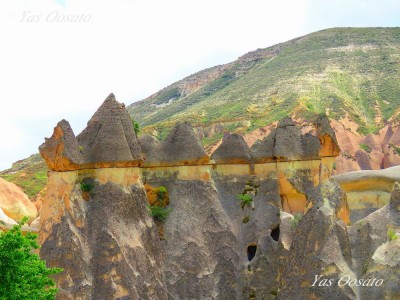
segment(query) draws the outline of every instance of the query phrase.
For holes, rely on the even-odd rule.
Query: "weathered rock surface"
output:
[[[177,123],[165,140],[161,142],[150,136],[146,135],[140,138],[140,143],[142,152],[145,157],[145,160],[142,166],[168,166],[191,165],[201,165],[209,162],[209,157],[206,153],[198,137],[189,122],[185,122],[183,123]]]
[[[316,120],[315,124],[316,130],[316,134],[320,141],[321,147],[319,154],[321,157],[328,156],[335,157],[339,155],[340,149],[335,133],[333,129],[330,124],[330,121],[326,115],[322,115]]]
[[[334,176],[333,178],[338,182],[346,193],[350,211],[350,219],[352,223],[366,217],[366,216],[389,203],[389,200],[391,196],[391,191],[395,182],[400,180],[400,166],[397,166],[381,170],[374,170],[356,171]]]
[[[89,122],[87,127],[77,138],[84,162],[74,171],[51,172],[40,218],[40,229],[41,255],[50,266],[62,267],[66,271],[56,276],[60,299],[367,299],[368,295],[391,299],[398,295],[398,243],[387,232],[386,224],[398,232],[400,217],[400,185],[394,183],[400,175],[399,170],[385,170],[383,175],[350,174],[347,178],[337,177],[340,184],[330,178],[335,157],[338,153],[338,143],[327,118],[318,119],[314,134],[309,133],[313,126],[298,128],[290,118],[282,119],[264,140],[256,142],[250,150],[241,135],[227,135],[210,160],[192,127],[187,123],[178,123],[163,142],[149,136],[142,136],[139,143],[125,109],[111,94]],[[349,220],[348,191],[367,191],[371,182],[376,190],[383,189],[392,196],[386,205],[351,227],[345,227]],[[148,200],[144,186],[153,188],[152,206],[158,201],[158,192],[163,186],[168,192],[168,215],[164,222],[154,221],[146,207]],[[340,287],[337,283],[343,275],[352,280],[362,279],[369,275],[380,276],[387,280],[386,291],[367,292],[355,286]],[[53,143],[65,145],[65,141],[58,139]],[[335,283],[328,286],[322,285],[330,280]],[[146,160],[141,164],[142,154]]]
[[[216,150],[211,157],[216,163],[223,164],[237,164],[246,163],[248,164],[252,162],[252,156],[250,150],[248,146],[241,135],[235,134],[230,134],[222,143]]]
[[[77,140],[85,161],[85,168],[123,167],[132,166],[138,166],[142,160],[140,147],[136,136],[130,116],[126,109],[124,104],[117,102],[114,95],[110,94],[89,121],[86,128],[77,136]]]
[[[277,299],[355,299],[357,295],[357,290],[349,287],[342,288],[337,285],[338,280],[345,274],[352,278],[356,278],[351,269],[352,263],[351,250],[346,228],[344,224],[335,220],[335,210],[327,199],[312,208],[302,218],[297,226],[287,260],[281,278],[281,283]],[[330,286],[320,286],[325,280],[331,280],[335,283]],[[320,282],[314,284],[316,276],[320,276]]]
[[[92,168],[125,167],[132,167],[140,165],[142,161],[141,150],[133,126],[131,118],[124,105],[116,101],[115,96],[111,93],[89,121],[86,128],[76,138],[68,122],[64,120],[60,121],[54,129],[54,133],[50,139],[46,139],[45,143],[39,147],[40,153],[45,160],[49,168],[54,171],[67,171]]]
[[[160,244],[156,227],[146,208],[146,196],[143,186],[139,184],[126,185],[121,182],[115,183],[109,181],[112,177],[114,182],[119,178],[114,175],[104,183],[100,176],[97,181],[91,181],[94,185],[91,191],[89,200],[84,201],[76,172],[53,173],[50,178],[45,202],[42,208],[40,224],[40,238],[42,245],[40,252],[41,257],[47,261],[48,265],[62,267],[65,271],[55,276],[59,289],[57,299],[130,299],[167,299],[166,292],[162,273]]]
[[[79,150],[79,146],[74,134],[70,125],[66,120],[61,120],[54,129],[54,132],[51,138],[47,139],[39,148],[40,153],[45,160],[47,165],[51,170],[58,171],[62,171],[77,170],[83,162],[83,157]]]
[[[328,125],[323,124],[317,131],[324,136],[317,137],[309,133],[302,134],[301,129],[296,126],[291,118],[287,117],[278,122],[277,128],[272,130],[269,135],[262,140],[255,142],[251,148],[251,151],[254,158],[254,162],[261,163],[275,161],[305,160],[316,159],[325,156],[337,156],[339,152],[335,151],[337,144],[333,144],[336,140],[335,135],[331,127]],[[321,146],[325,147],[327,149],[322,152]],[[332,148],[333,150],[328,150]]]
[[[0,208],[5,216],[2,217],[2,220],[6,223],[10,223],[9,218],[17,222],[21,221],[25,216],[29,218],[28,223],[32,222],[36,218],[38,213],[36,208],[34,204],[30,201],[27,195],[18,187],[14,184],[6,181],[0,177]]]
[[[354,269],[358,277],[366,280],[371,278],[382,279],[380,286],[367,286],[360,288],[360,299],[397,299],[400,295],[400,285],[399,281],[400,271],[400,245],[399,241],[400,223],[400,212],[399,208],[400,198],[400,182],[394,184],[390,201],[387,205],[372,213],[349,228],[349,232],[352,248],[354,264]]]

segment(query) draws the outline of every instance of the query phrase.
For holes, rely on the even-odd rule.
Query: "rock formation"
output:
[[[321,117],[316,124],[316,136],[309,133],[303,134],[300,129],[296,126],[291,118],[287,117],[278,122],[276,129],[272,130],[268,136],[261,141],[256,141],[251,148],[252,153],[254,158],[254,162],[261,163],[275,161],[311,160],[323,157],[336,157],[339,153],[339,149],[334,132],[327,121]]]
[[[353,287],[346,288],[313,286],[316,274],[336,281],[346,274],[351,280],[364,278],[359,269],[362,257],[374,260],[383,266],[377,272],[386,278],[396,271],[396,266],[386,265],[382,253],[397,250],[395,242],[382,248],[376,242],[367,254],[361,253],[355,241],[368,242],[354,236],[352,226],[350,236],[345,224],[350,220],[346,195],[337,182],[330,179],[335,157],[338,153],[335,135],[326,120],[320,119],[315,135],[304,133],[289,118],[283,119],[265,140],[257,142],[250,150],[240,135],[233,134],[226,137],[210,160],[189,123],[178,123],[163,142],[145,135],[138,141],[124,107],[110,96],[91,119],[87,127],[75,140],[83,160],[74,170],[66,170],[59,161],[76,161],[78,153],[72,152],[73,134],[64,134],[45,143],[41,152],[52,169],[41,211],[40,226],[41,255],[49,265],[64,268],[64,272],[57,275],[56,280],[59,288],[58,299],[317,299],[366,299],[363,291]],[[163,222],[157,221],[162,230],[158,231],[148,208],[148,198],[144,187],[168,191],[168,215]],[[391,219],[399,210],[399,189],[396,184],[390,204],[385,208],[383,222],[389,222],[397,231],[398,224]],[[392,297],[399,290],[393,281],[388,281],[391,285],[388,292],[375,292],[380,296]],[[53,152],[53,148],[70,149],[63,152]],[[67,127],[61,123],[64,133]]]
[[[114,95],[110,94],[90,120],[84,130],[76,138],[68,122],[64,120],[58,123],[54,130],[53,136],[45,141],[39,148],[40,153],[45,160],[49,168],[54,171],[66,171],[93,168],[122,167],[130,167],[137,166],[142,162],[141,152],[130,116],[126,110],[124,105],[116,101]]]
[[[45,160],[48,166],[51,170],[58,171],[62,171],[77,170],[83,162],[83,157],[79,150],[79,146],[72,129],[69,123],[65,120],[61,120],[54,129],[54,132],[51,138],[47,139],[39,148],[40,153]]]
[[[249,148],[243,138],[243,137],[237,134],[231,134],[225,138],[220,146],[216,150],[211,157],[216,163],[220,164],[224,164],[231,163],[229,164],[242,163],[246,163],[248,164],[252,162],[252,156]]]
[[[209,158],[201,144],[192,127],[187,121],[183,123],[177,123],[164,141],[160,142],[153,137],[145,135],[140,139],[141,148],[145,159],[143,166],[147,167],[152,166],[168,166],[191,165],[201,165],[209,162]]]
[[[0,220],[7,224],[12,225],[20,221],[25,217],[29,217],[28,223],[32,222],[36,218],[38,213],[36,208],[34,204],[30,201],[27,195],[18,187],[14,184],[6,181],[0,177]]]
[[[356,171],[334,176],[333,178],[338,182],[346,193],[350,212],[350,219],[352,223],[364,218],[373,212],[389,203],[391,192],[395,182],[400,180],[400,165],[382,170],[374,170]]]

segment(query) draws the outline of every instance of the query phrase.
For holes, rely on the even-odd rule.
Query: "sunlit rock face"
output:
[[[333,177],[339,183],[346,193],[350,212],[350,218],[352,223],[356,222],[389,203],[393,186],[396,181],[400,181],[400,167],[398,166],[393,167],[382,170],[367,170],[350,172],[345,174],[337,175]]]
[[[4,225],[13,225],[17,222],[21,221],[24,217],[28,217],[28,223],[30,223],[36,218],[38,213],[36,208],[34,204],[30,201],[27,195],[16,185],[5,180],[0,177],[0,221],[4,222]]]
[[[239,134],[228,135],[210,158],[204,150],[197,135],[189,123],[178,123],[163,142],[149,136],[142,136],[138,141],[125,108],[110,95],[89,122],[87,127],[76,139],[66,120],[60,122],[53,136],[40,149],[52,171],[48,180],[47,193],[41,210],[40,225],[41,256],[51,266],[63,267],[64,271],[55,277],[59,288],[58,299],[270,299],[362,299],[360,289],[350,288],[321,289],[313,285],[315,275],[323,275],[336,281],[345,273],[352,279],[363,278],[357,259],[367,257],[382,264],[382,253],[395,251],[397,244],[382,246],[373,244],[368,256],[360,252],[355,240],[364,243],[356,234],[348,235],[350,211],[346,194],[338,183],[331,179],[335,157],[339,152],[335,135],[326,119],[320,119],[316,125],[315,135],[301,132],[290,118],[283,119],[265,140],[259,141],[250,149]],[[168,215],[164,222],[156,224],[150,214],[145,187],[151,186],[153,193],[163,186],[168,193]],[[398,210],[398,189],[393,192],[385,221],[389,222]],[[388,266],[381,276],[389,276],[396,266]]]
[[[61,120],[54,129],[54,132],[51,138],[47,139],[39,148],[40,153],[45,160],[47,165],[51,170],[58,171],[68,171],[75,170],[79,169],[81,164],[83,164],[84,160],[82,155],[79,151],[79,146],[74,134],[70,125],[66,120]]]

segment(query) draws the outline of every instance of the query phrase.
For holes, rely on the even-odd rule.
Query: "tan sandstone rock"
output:
[[[6,216],[18,222],[22,220],[22,218],[26,216],[29,217],[29,222],[33,221],[37,216],[38,212],[35,206],[29,199],[27,195],[18,187],[14,184],[0,178],[0,207]]]

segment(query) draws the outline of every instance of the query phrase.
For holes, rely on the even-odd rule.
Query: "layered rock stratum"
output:
[[[51,170],[41,212],[39,231],[42,246],[40,254],[50,266],[64,267],[64,272],[57,275],[58,299],[333,299],[368,299],[364,287],[346,287],[313,285],[316,274],[338,282],[344,275],[355,281],[373,275],[385,279],[374,295],[396,298],[400,290],[391,276],[398,271],[398,257],[388,263],[389,257],[384,254],[387,249],[395,257],[397,242],[385,240],[386,232],[382,222],[389,223],[394,231],[398,231],[398,185],[394,184],[390,203],[349,227],[351,213],[345,192],[331,176],[334,171],[334,161],[340,150],[334,132],[324,117],[309,125],[314,131],[305,133],[289,118],[282,120],[266,139],[258,141],[252,148],[248,147],[241,135],[227,135],[211,157],[207,155],[191,125],[187,123],[178,123],[163,142],[149,136],[137,137],[124,107],[111,94],[89,122],[87,128],[76,138],[64,120],[56,127],[53,136],[40,147],[41,153]],[[168,215],[162,224],[150,217],[145,186],[168,190]],[[354,234],[362,220],[367,224],[361,236]],[[361,246],[371,239],[375,239],[366,252],[362,252]],[[369,266],[359,268],[366,260]]]

